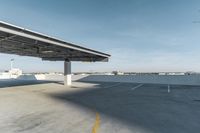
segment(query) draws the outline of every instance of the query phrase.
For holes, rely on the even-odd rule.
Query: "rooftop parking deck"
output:
[[[33,83],[25,84],[21,81],[17,81],[8,83],[8,81],[1,81],[0,96],[0,128],[2,133],[45,133],[43,132],[54,133],[56,132],[61,133],[91,133],[95,131],[99,133],[131,133],[135,132],[144,133],[191,133],[198,132],[200,129],[199,123],[200,123],[200,86],[169,85],[128,83],[94,82],[74,82],[72,87],[63,86],[61,82],[53,82]],[[17,87],[15,82],[19,82]],[[2,86],[5,82],[6,86]]]

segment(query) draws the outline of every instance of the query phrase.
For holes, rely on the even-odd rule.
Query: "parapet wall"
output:
[[[73,81],[95,82],[117,82],[136,83],[144,83],[161,84],[165,84],[184,85],[200,85],[200,75],[73,75],[72,78]],[[63,81],[64,78],[63,75],[46,75],[42,74],[40,75],[23,75],[17,78],[17,79],[24,80],[42,80],[59,81]]]

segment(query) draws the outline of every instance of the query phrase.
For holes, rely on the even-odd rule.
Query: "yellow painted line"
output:
[[[96,119],[92,129],[92,133],[97,133],[100,126],[100,117],[99,113],[96,113]]]

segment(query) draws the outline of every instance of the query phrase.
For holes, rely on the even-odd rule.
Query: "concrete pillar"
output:
[[[71,62],[69,61],[64,61],[64,85],[66,86],[70,86],[71,84]]]

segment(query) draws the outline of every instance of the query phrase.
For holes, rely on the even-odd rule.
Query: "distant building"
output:
[[[10,70],[9,71],[10,78],[16,78],[20,76],[21,74],[22,76],[22,70],[21,70],[17,68],[13,68]]]
[[[124,73],[119,71],[113,71],[112,73],[115,75],[124,75]]]
[[[12,68],[11,70],[0,73],[0,79],[6,79],[17,78],[22,75],[22,70],[21,70],[17,68]]]
[[[195,72],[191,71],[187,72],[186,71],[185,75],[199,75],[200,73]]]
[[[7,72],[3,72],[1,73],[0,74],[0,79],[9,79],[10,78],[10,74]]]
[[[183,72],[160,72],[159,75],[185,75],[185,73]]]

